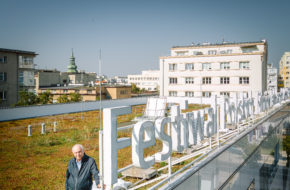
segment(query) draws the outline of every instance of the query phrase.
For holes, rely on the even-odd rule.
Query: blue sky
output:
[[[56,69],[66,71],[72,47],[78,68],[90,72],[98,72],[98,60],[100,48],[102,51],[102,73],[111,76],[117,75],[122,76],[139,73],[143,70],[159,69],[159,56],[169,55],[170,47],[177,45],[185,45],[202,42],[218,43],[223,40],[233,42],[258,41],[264,38],[268,40],[268,60],[277,66],[284,51],[290,51],[290,16],[289,12],[290,4],[289,0],[199,0],[118,0],[112,1],[88,0],[1,0],[0,23],[0,48],[16,49],[34,51],[39,54],[35,60],[39,68]]]

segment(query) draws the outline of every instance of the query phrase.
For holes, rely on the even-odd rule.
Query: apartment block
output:
[[[4,107],[16,104],[19,98],[19,91],[24,91],[35,92],[34,74],[35,68],[34,59],[37,54],[34,52],[18,50],[10,49],[6,49],[0,48],[0,107]]]
[[[141,89],[144,89],[150,91],[157,91],[159,87],[159,77],[160,73],[159,70],[149,70],[145,71],[142,71],[141,75],[128,75],[128,83],[130,84],[134,83],[138,87]]]
[[[218,44],[213,44],[207,43],[185,46],[175,46],[171,48],[171,55],[169,56],[160,57],[160,96],[209,97],[213,95],[221,96],[225,95],[233,97],[237,94],[246,97],[251,94],[267,91],[267,44],[266,40],[255,42],[247,42],[233,43],[225,42]]]
[[[284,86],[286,88],[290,88],[290,52],[285,52],[281,58],[280,63],[280,76],[281,76],[284,83],[283,87]]]

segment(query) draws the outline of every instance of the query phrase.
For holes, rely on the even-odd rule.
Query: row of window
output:
[[[220,77],[220,84],[230,84],[230,77]],[[249,77],[239,77],[239,84],[249,84]],[[202,84],[212,84],[212,77],[203,77],[202,80]],[[194,78],[192,77],[186,77],[185,80],[185,84],[194,84]],[[175,77],[170,77],[169,80],[169,84],[177,84],[178,82],[177,83],[177,78]]]
[[[242,69],[248,69],[250,68],[249,63],[249,61],[242,61],[244,62],[239,62],[239,68]],[[220,69],[225,70],[231,69],[230,68],[230,62],[220,62]],[[211,70],[212,68],[212,63],[202,63],[202,70]],[[186,63],[185,66],[185,70],[194,70],[194,63]],[[176,63],[173,63],[169,64],[169,71],[177,71],[177,65]]]
[[[226,50],[222,50],[218,52],[217,50],[208,50],[207,54],[210,55],[217,55],[218,53],[221,54],[230,54],[232,53],[232,49],[228,49]],[[178,56],[182,56],[189,55],[189,52],[187,51],[177,51],[176,54]],[[191,54],[196,55],[202,55],[206,54],[206,53],[199,51],[193,51],[193,53]]]
[[[133,77],[128,79],[131,80],[158,80],[158,77],[134,77],[136,78]]]
[[[194,97],[194,92],[192,91],[186,91],[185,94],[186,97]],[[202,92],[202,96],[205,97],[211,97],[212,93],[210,92]],[[177,96],[177,91],[169,91],[169,96]],[[230,96],[230,92],[220,92],[220,95],[223,96]]]

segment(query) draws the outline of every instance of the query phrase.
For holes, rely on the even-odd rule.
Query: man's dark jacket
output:
[[[99,180],[98,171],[96,163],[94,159],[84,154],[83,158],[82,159],[80,171],[78,168],[76,163],[76,159],[74,158],[69,161],[66,177],[65,189],[68,190],[91,190],[92,188],[92,176],[93,176],[96,183],[97,184],[99,184]]]

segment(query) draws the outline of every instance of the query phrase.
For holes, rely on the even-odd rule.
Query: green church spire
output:
[[[77,67],[75,63],[75,58],[73,52],[73,48],[72,50],[72,54],[70,58],[70,63],[67,68],[68,68],[67,71],[68,72],[73,73],[77,73]]]

